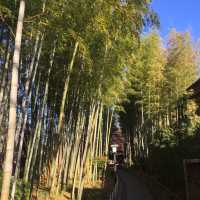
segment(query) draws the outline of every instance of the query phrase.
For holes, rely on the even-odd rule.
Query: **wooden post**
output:
[[[185,181],[185,188],[186,196],[186,200],[189,200],[189,188],[188,185],[189,187],[188,182],[188,177],[187,170],[186,166],[187,162],[186,160],[183,160],[184,173]]]

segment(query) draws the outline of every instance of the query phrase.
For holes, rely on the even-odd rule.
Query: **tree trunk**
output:
[[[77,42],[76,41],[74,48],[73,54],[72,57],[68,70],[69,70],[69,74],[68,74],[66,79],[65,82],[63,93],[62,100],[60,108],[59,118],[58,123],[58,127],[57,134],[60,134],[59,138],[61,141],[62,136],[61,135],[63,121],[64,115],[65,106],[67,94],[69,85],[70,75],[71,74],[77,52],[79,43]],[[53,194],[55,189],[56,175],[58,160],[60,152],[60,148],[61,146],[62,147],[62,143],[58,148],[56,155],[52,162],[52,177],[51,188],[51,192],[49,193]]]
[[[33,137],[32,144],[31,142],[30,147],[29,149],[27,158],[25,166],[24,179],[27,183],[28,180],[30,168],[32,158],[33,154],[34,147],[36,142],[36,138],[39,138],[40,136],[40,132],[36,129],[40,129],[42,121],[41,123],[41,121],[44,114],[44,111],[47,99],[48,93],[49,83],[49,79],[51,71],[53,64],[55,53],[56,47],[56,43],[55,41],[51,56],[50,61],[50,65],[47,76],[48,76],[47,79],[46,83],[45,88],[43,99],[41,107],[41,112],[39,114],[39,120],[38,118],[35,130],[35,133]]]
[[[9,122],[8,134],[7,139],[6,155],[4,164],[3,175],[3,179],[1,196],[1,200],[8,200],[9,198],[10,184],[12,172],[13,159],[14,147],[15,132],[16,126],[16,112],[17,100],[18,80],[18,72],[20,56],[21,44],[23,25],[23,23],[25,11],[25,0],[21,0],[20,3],[19,14],[18,18],[16,34],[15,43],[15,48],[13,58],[13,62],[12,77],[11,84],[10,101]]]

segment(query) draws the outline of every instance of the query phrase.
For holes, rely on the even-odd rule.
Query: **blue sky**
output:
[[[153,0],[152,6],[153,8],[159,16],[161,25],[160,30],[161,35],[165,38],[171,28],[176,28],[177,31],[184,31],[189,30],[192,34],[193,38],[196,39],[200,38],[200,0]]]

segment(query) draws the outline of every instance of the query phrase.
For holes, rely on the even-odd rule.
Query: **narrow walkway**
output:
[[[140,181],[138,176],[133,174],[129,174],[128,172],[121,170],[118,171],[119,185],[119,192],[120,194],[116,195],[121,197],[120,200],[153,200],[153,198],[150,193],[148,189],[145,184]]]

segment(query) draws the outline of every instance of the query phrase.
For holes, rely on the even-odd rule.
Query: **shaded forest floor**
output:
[[[110,185],[104,186],[101,185],[103,184],[97,183],[96,184],[90,185],[88,185],[84,188],[82,200],[103,200],[108,199],[109,195],[112,190],[112,188],[113,184],[109,186]],[[40,200],[71,200],[71,194],[68,192],[63,192],[59,195],[54,197],[49,197],[49,194],[44,190],[40,190],[37,197],[35,197],[35,199]]]
[[[114,172],[108,169],[106,173],[106,175],[105,180],[99,180],[92,183],[89,183],[85,184],[85,189],[84,187],[83,193],[82,200],[104,200],[109,199],[110,193],[112,192],[115,182],[115,178]],[[59,196],[51,197],[49,195],[49,191],[42,187],[38,189],[37,193],[33,191],[32,193],[33,199],[40,200],[71,200],[71,192],[70,194],[71,189],[69,189],[69,192],[65,191],[58,195]]]

